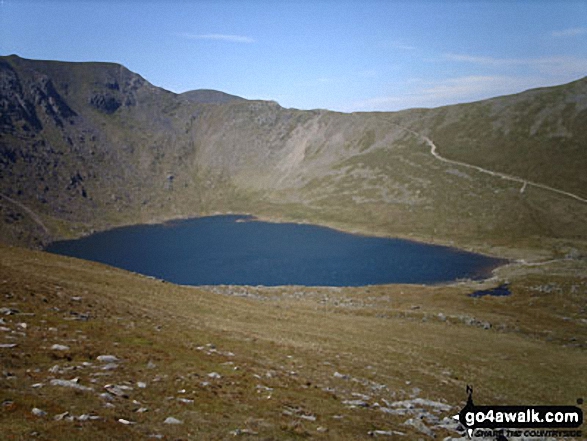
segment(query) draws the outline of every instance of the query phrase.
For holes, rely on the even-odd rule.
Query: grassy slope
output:
[[[17,309],[23,314],[3,316],[2,343],[17,343],[16,348],[0,350],[5,375],[0,385],[4,402],[0,411],[0,428],[6,439],[21,439],[36,431],[38,439],[140,439],[149,434],[162,434],[168,439],[228,439],[234,429],[249,429],[265,439],[294,439],[308,436],[319,439],[364,439],[371,430],[398,430],[411,439],[422,434],[404,423],[411,415],[387,415],[374,405],[417,397],[444,402],[453,408],[437,413],[440,418],[454,414],[464,403],[466,384],[474,384],[476,402],[490,404],[572,404],[587,393],[586,358],[587,286],[584,278],[567,274],[540,275],[512,276],[512,297],[475,299],[465,296],[474,286],[461,285],[433,287],[391,286],[346,289],[252,288],[217,287],[213,292],[168,284],[100,265],[21,249],[0,248],[0,288],[4,306]],[[129,385],[128,398],[115,398],[108,409],[99,395],[107,384]],[[49,385],[50,378],[74,379],[95,391],[78,391]],[[96,356],[111,353],[123,360],[117,369],[103,372]],[[87,413],[101,417],[98,421],[54,421],[54,416],[66,412],[76,416]],[[358,399],[355,394],[364,394],[369,407],[352,409],[342,401]],[[162,424],[169,415],[185,422],[180,427]],[[33,406],[49,412],[47,417],[31,416]],[[54,343],[70,346],[66,353],[49,349]],[[452,433],[444,429],[433,429],[441,438]],[[121,417],[137,424],[126,426],[117,421]],[[74,320],[77,314],[88,314],[88,321]],[[218,380],[207,377],[213,371],[222,375]],[[148,383],[144,390],[137,387],[138,380]],[[180,403],[177,398],[192,399],[193,403]],[[349,376],[345,379],[335,377],[335,371]],[[142,407],[150,409],[144,413],[135,412]],[[48,371],[55,365],[60,371]]]
[[[475,103],[440,108],[420,113],[414,127],[426,132],[432,137],[443,155],[451,159],[459,160],[493,170],[515,175],[520,177],[574,193],[585,198],[587,194],[587,178],[583,172],[587,166],[587,154],[585,142],[587,135],[587,77],[562,86],[531,90],[515,95],[496,98]]]

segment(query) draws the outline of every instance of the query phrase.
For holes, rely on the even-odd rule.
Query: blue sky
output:
[[[587,2],[534,0],[470,1],[283,0],[155,1],[128,0],[124,1],[54,1],[0,0],[0,55],[16,54],[26,58],[72,61],[109,61],[123,64],[156,85],[178,93],[199,88],[216,89],[248,98],[277,100],[282,106],[305,109],[320,108],[342,111],[398,110],[413,107],[433,107],[518,92],[529,88],[566,83],[587,75]]]

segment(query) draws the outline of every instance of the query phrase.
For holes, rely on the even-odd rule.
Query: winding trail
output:
[[[15,205],[28,214],[32,219],[36,223],[43,229],[46,234],[50,233],[48,228],[43,222],[37,214],[29,208],[21,203],[5,195],[0,193],[0,198],[1,198]]]
[[[421,134],[409,129],[402,127],[405,130],[424,140],[430,147],[430,153],[437,159],[443,162],[469,168],[503,179],[521,183],[522,185],[519,193],[524,193],[527,186],[532,186],[563,195],[577,200],[584,203],[587,203],[587,199],[585,199],[572,193],[561,190],[542,184],[511,175],[506,174],[485,169],[481,167],[458,161],[448,159],[441,156],[437,151],[437,147],[431,139]]]

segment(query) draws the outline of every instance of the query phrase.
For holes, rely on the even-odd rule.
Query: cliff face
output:
[[[584,171],[587,166],[587,80],[466,105],[391,113],[342,114],[333,112],[284,109],[274,102],[252,101],[213,91],[196,91],[177,95],[156,87],[119,65],[102,63],[70,63],[26,60],[13,56],[0,58],[0,237],[3,242],[34,245],[54,239],[119,225],[220,212],[245,212],[266,216],[325,223],[352,229],[482,248],[499,246],[544,248],[553,244],[582,243],[587,234],[584,224],[587,203],[530,185],[521,192],[522,182],[510,181],[433,157],[424,135],[432,139],[442,156],[561,189],[585,198],[587,190]]]

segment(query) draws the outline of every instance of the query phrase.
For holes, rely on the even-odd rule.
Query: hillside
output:
[[[572,404],[587,391],[586,362],[587,285],[576,262],[574,269],[554,263],[521,277],[508,270],[500,275],[511,280],[512,297],[473,298],[466,295],[484,285],[466,284],[447,286],[386,286],[355,288],[245,287],[213,287],[205,289],[178,286],[97,264],[18,248],[0,247],[0,294],[3,299],[0,321],[0,362],[2,366],[0,428],[4,439],[80,440],[145,439],[150,436],[168,440],[189,439],[373,439],[463,439],[452,417],[466,402],[466,384],[474,384],[476,404]],[[166,424],[168,418],[177,419],[179,424]]]
[[[435,160],[424,137],[429,136],[443,156],[516,176],[585,197],[587,80],[552,88],[540,89],[477,103],[427,110],[410,110],[401,112],[344,114],[320,110],[306,111],[283,108],[273,102],[242,100],[217,92],[193,92],[177,95],[154,86],[122,66],[104,63],[72,63],[27,60],[11,56],[1,58],[1,151],[2,239],[5,243],[37,245],[56,238],[70,237],[113,226],[220,212],[244,212],[268,218],[316,222],[350,230],[451,244],[511,257],[529,253],[567,254],[571,248],[585,249],[587,204],[531,185],[521,193],[522,184]],[[30,215],[35,212],[48,232]]]

